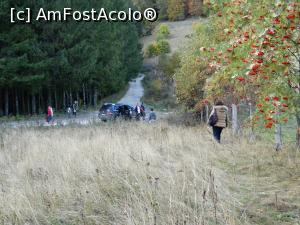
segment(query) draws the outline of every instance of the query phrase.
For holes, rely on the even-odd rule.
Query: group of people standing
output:
[[[220,101],[216,101],[215,105],[214,105],[208,121],[208,125],[212,127],[214,139],[219,143],[221,142],[221,135],[224,128],[228,127],[228,109],[224,104],[223,102],[219,100]],[[138,102],[135,108],[136,117],[136,120],[140,121],[142,118],[142,120],[146,120],[146,109],[143,103],[140,105]],[[73,107],[69,106],[67,109],[68,118],[71,118],[72,114],[75,118],[77,115],[78,107],[78,103],[79,102],[75,101],[72,106]],[[46,119],[49,124],[54,121],[53,120],[54,112],[53,113],[53,108],[49,105],[47,109],[47,115]],[[154,121],[156,121],[157,117],[152,107],[148,118],[148,119],[150,123]]]
[[[141,105],[138,103],[135,108],[135,117],[137,121],[144,120],[145,122],[146,118],[146,109],[143,102]],[[66,112],[68,116],[68,118],[71,118],[72,116],[76,118],[77,117],[78,107],[78,101],[74,101],[74,102],[71,107],[71,105],[67,107]],[[53,123],[54,119],[54,113],[53,109],[51,105],[48,105],[46,119],[47,123]],[[151,108],[149,115],[148,120],[150,123],[156,121],[157,118],[156,113],[155,113],[153,108]]]
[[[137,104],[135,108],[136,117],[136,121],[137,119],[138,121],[142,119],[143,120],[147,119],[146,118],[146,109],[143,102],[141,105],[138,103]]]
[[[146,119],[146,109],[143,102],[141,105],[138,102],[135,108],[136,118],[137,121],[140,121],[141,119],[145,121]],[[150,123],[154,121],[156,121],[157,118],[153,108],[151,108],[150,113],[148,119]]]
[[[74,103],[73,103],[71,107],[71,105],[67,107],[66,112],[68,116],[69,119],[70,117],[71,119],[72,115],[76,118],[77,117],[78,107],[78,101],[74,101]],[[51,105],[49,104],[47,109],[47,113],[46,118],[47,123],[53,123],[54,119],[54,111]]]
[[[214,105],[208,121],[208,125],[212,127],[214,139],[219,143],[221,142],[221,135],[224,128],[228,127],[228,108],[225,106],[223,102],[219,100],[220,101],[216,101],[215,105]],[[146,109],[143,103],[140,105],[138,102],[135,108],[136,120],[138,121],[142,120],[146,120]],[[77,115],[78,107],[78,103],[79,102],[75,101],[72,106],[73,107],[69,106],[67,109],[68,118],[71,118],[72,114],[75,118]],[[53,108],[49,105],[47,109],[47,115],[46,120],[49,124],[54,121],[53,120],[54,112],[53,113]],[[157,117],[152,107],[148,118],[148,119],[150,123],[154,121],[156,121]]]

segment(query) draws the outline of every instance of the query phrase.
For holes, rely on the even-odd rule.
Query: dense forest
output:
[[[0,7],[0,115],[11,115],[43,113],[48,104],[52,105],[57,111],[62,111],[76,99],[83,108],[90,106],[96,106],[99,100],[123,89],[131,78],[137,75],[142,63],[141,47],[139,41],[141,35],[150,34],[156,23],[147,22],[139,23],[129,22],[125,23],[121,22],[116,23],[106,22],[77,22],[69,20],[68,22],[48,22],[34,21],[30,24],[22,23],[10,23],[10,8],[26,9],[30,7],[34,14],[41,8],[48,10],[61,10],[66,7],[82,11],[94,8],[104,8],[108,10],[125,10],[130,7],[142,11],[149,7],[154,8],[158,11],[160,20],[181,20],[189,16],[202,15],[203,0],[103,0],[99,1],[93,0],[84,1],[80,0],[64,1],[60,0],[42,1],[38,0],[32,1],[3,0]]]
[[[119,91],[139,72],[142,61],[141,47],[139,43],[139,36],[140,24],[129,22],[125,23],[93,22],[79,22],[70,21],[62,23],[58,22],[38,22],[34,21],[30,24],[20,23],[10,24],[10,8],[31,8],[33,12],[41,8],[52,10],[61,10],[66,7],[81,10],[104,7],[108,10],[123,10],[133,7],[130,0],[104,0],[100,1],[96,0],[83,1],[79,0],[65,1],[58,0],[44,1],[28,1],[2,0],[0,6],[0,25],[1,29],[0,40],[0,115],[10,115],[43,113],[49,103],[57,110],[63,110],[74,101],[78,100],[81,106],[96,105],[98,100]]]

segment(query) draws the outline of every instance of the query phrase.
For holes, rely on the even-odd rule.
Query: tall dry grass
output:
[[[188,127],[169,125],[163,122],[155,124],[125,123],[105,124],[100,126],[12,130],[2,130],[0,137],[0,224],[7,225],[41,224],[66,225],[104,225],[108,224],[119,225],[161,225],[165,224],[180,225],[200,225],[220,224],[224,225],[247,224],[255,224],[260,218],[257,210],[260,206],[277,207],[282,205],[281,184],[277,184],[276,168],[284,167],[292,173],[299,172],[299,154],[287,152],[276,156],[263,143],[249,144],[244,141],[235,141],[230,139],[227,133],[226,144],[220,146],[214,143],[206,130],[200,127]],[[272,187],[278,195],[276,202],[265,192],[266,200],[262,198],[261,192],[272,191],[266,187]],[[300,181],[295,179],[290,187],[295,187],[287,195],[300,193],[296,188]],[[285,202],[296,210],[300,208],[296,195],[292,202]],[[271,173],[262,178],[256,173]],[[266,167],[264,163],[269,163],[270,170],[262,171]],[[272,222],[273,218],[269,216],[267,222]],[[263,179],[266,185],[259,186]]]

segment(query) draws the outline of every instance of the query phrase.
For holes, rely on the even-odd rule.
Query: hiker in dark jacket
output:
[[[141,115],[141,108],[138,102],[135,108],[136,118],[137,121],[140,121]]]
[[[72,108],[74,118],[75,117],[77,117],[78,106],[78,102],[76,101],[74,101]]]
[[[217,101],[210,115],[209,120],[209,125],[212,126],[213,131],[213,135],[217,142],[220,143],[221,141],[221,136],[223,129],[227,127],[228,125],[228,109],[224,104],[222,101]]]
[[[140,107],[141,111],[141,115],[143,120],[145,120],[146,116],[146,110],[143,102]]]

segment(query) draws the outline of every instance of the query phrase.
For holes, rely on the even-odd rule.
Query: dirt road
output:
[[[142,96],[143,98],[144,93],[144,89],[142,83],[143,78],[144,80],[144,75],[140,73],[139,77],[129,83],[129,85],[130,85],[128,90],[124,97],[119,101],[119,103],[126,104],[131,106],[135,106],[138,103],[140,103]]]

